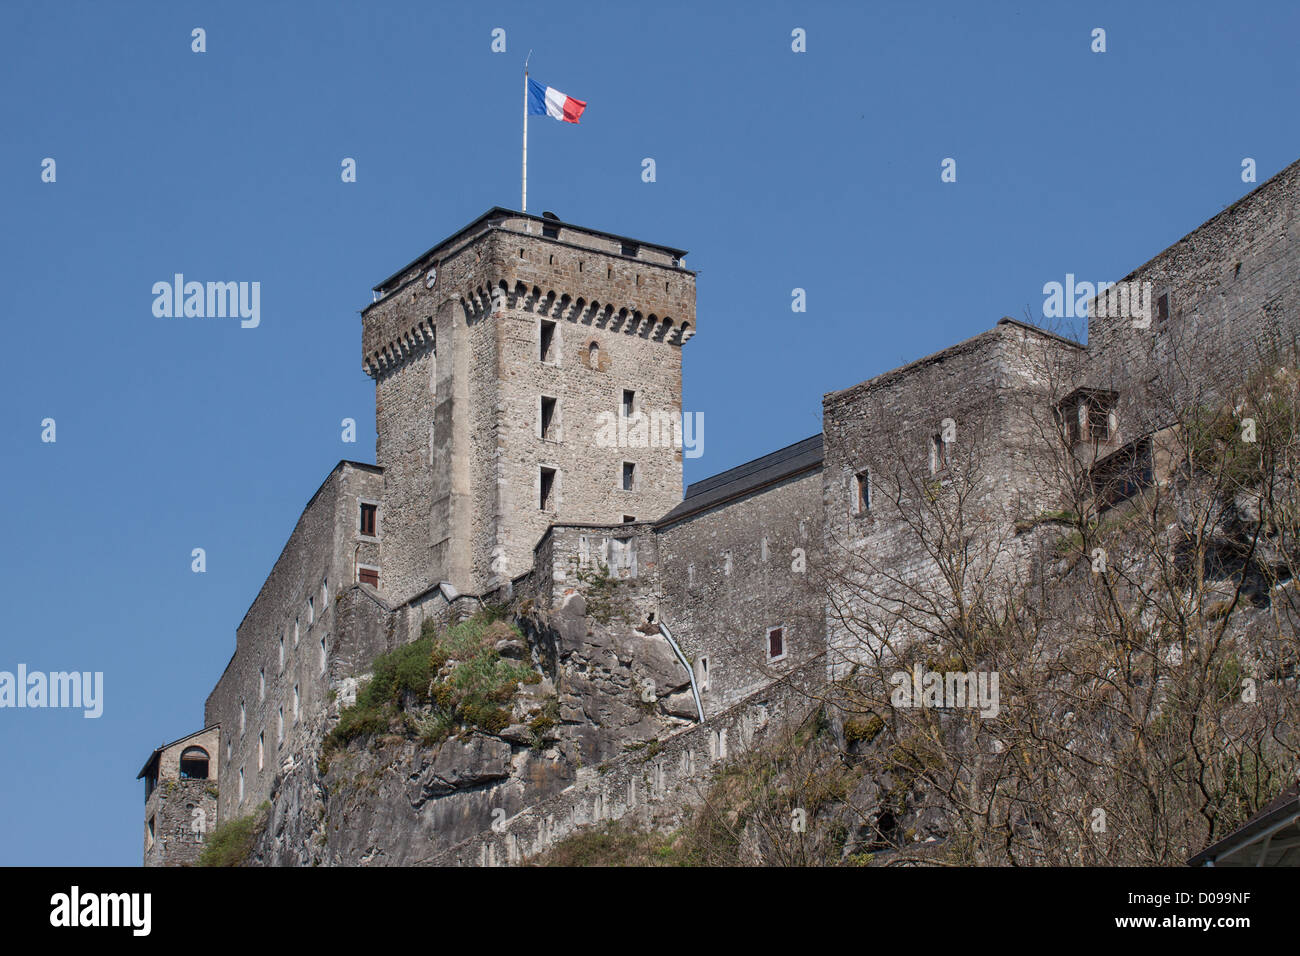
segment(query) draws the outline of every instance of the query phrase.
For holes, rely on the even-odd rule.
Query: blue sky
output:
[[[0,384],[0,473],[9,533],[0,566],[0,669],[103,671],[104,715],[94,721],[72,711],[0,710],[0,864],[139,864],[144,786],[134,777],[153,747],[201,727],[203,701],[234,650],[234,632],[310,496],[340,457],[373,461],[373,385],[360,370],[360,310],[372,285],[493,205],[518,208],[523,59],[531,47],[533,77],[590,103],[578,127],[535,117],[530,126],[529,206],[572,222],[688,249],[698,276],[698,335],[685,347],[685,409],[705,413],[705,455],[685,464],[690,482],[819,431],[821,396],[991,327],[1001,315],[1041,314],[1044,282],[1117,279],[1248,191],[1240,162],[1255,158],[1260,182],[1300,156],[1296,46],[1300,8],[1291,3],[762,3],[539,4],[6,2],[0,10],[0,255],[7,362]],[[261,282],[261,324],[154,317],[152,285],[180,272],[194,279]],[[358,420],[357,444],[340,442],[342,418]],[[206,548],[207,573],[190,572],[192,548]],[[343,157],[357,160],[357,183],[340,181]],[[957,182],[939,181],[943,158],[957,160]],[[1106,29],[1107,52],[1090,52],[1093,28]],[[191,52],[192,28],[206,29],[207,52]],[[506,29],[506,53],[491,53],[491,30]],[[806,289],[807,312],[790,311],[793,288]],[[806,29],[807,52],[791,52],[792,29]],[[643,158],[655,158],[657,182],[641,182]],[[56,419],[57,442],[40,441],[44,418]],[[44,158],[56,160],[56,182],[41,182]]]

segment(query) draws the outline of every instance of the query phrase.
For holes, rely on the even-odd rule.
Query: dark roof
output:
[[[1300,783],[1287,788],[1275,799],[1240,827],[1189,859],[1188,864],[1192,866],[1212,865],[1217,866],[1293,866],[1300,863]],[[1270,841],[1267,860],[1260,860],[1257,852],[1237,853],[1265,839]],[[1276,838],[1280,838],[1276,844],[1271,843]]]
[[[656,527],[661,527],[729,501],[755,492],[790,477],[820,468],[823,460],[823,437],[821,433],[716,475],[691,484],[687,489],[684,500],[656,522]]]
[[[476,229],[489,220],[509,217],[530,219],[550,227],[557,224],[575,228],[587,233],[664,251],[679,259],[687,255],[688,251],[558,220],[521,212],[498,206],[494,206],[469,224],[439,242],[373,287],[373,292],[380,292],[439,249],[452,243],[466,234]],[[540,234],[536,238],[543,238]]]
[[[198,731],[189,734],[171,742],[167,743],[161,745],[153,751],[138,775],[136,779],[143,778],[149,769],[158,759],[161,752],[180,743],[204,733],[215,728],[220,725],[213,724]]]

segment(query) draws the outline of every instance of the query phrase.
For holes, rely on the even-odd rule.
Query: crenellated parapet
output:
[[[374,378],[391,371],[412,358],[426,351],[436,350],[436,328],[432,317],[425,317],[365,355],[363,359],[363,369],[368,376]]]
[[[460,302],[467,324],[474,324],[493,314],[509,310],[533,313],[544,317],[679,346],[695,334],[689,319],[649,312],[632,304],[618,304],[572,294],[561,289],[540,287],[502,278],[475,286],[460,297]]]

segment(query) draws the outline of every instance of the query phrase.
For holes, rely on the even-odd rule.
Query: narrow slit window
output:
[[[625,461],[622,465],[622,490],[627,491],[633,491],[635,487],[636,469],[635,463]]]
[[[854,482],[855,494],[855,513],[860,515],[868,512],[871,504],[870,497],[871,492],[869,472],[865,470],[856,474]]]
[[[635,390],[625,389],[622,392],[622,399],[621,403],[622,409],[622,413],[624,417],[631,417],[634,411],[635,405]]]
[[[553,440],[557,439],[556,418],[557,399],[553,397],[542,396],[540,402],[540,437],[545,440]]]
[[[540,327],[539,356],[540,361],[550,363],[554,361],[554,342],[556,330],[556,322],[548,320],[541,320]]]
[[[540,470],[539,509],[546,511],[554,510],[555,504],[555,489],[556,469],[543,467]]]
[[[937,473],[946,469],[948,465],[948,447],[941,433],[936,433],[932,436],[931,447],[931,473]]]

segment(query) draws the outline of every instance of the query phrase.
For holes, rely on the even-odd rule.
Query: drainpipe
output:
[[[673,637],[666,623],[661,619],[659,624],[660,631],[670,644],[676,655],[688,672],[692,693],[696,704],[699,722],[703,722],[705,718],[702,707],[701,698],[697,687],[693,669]]]

